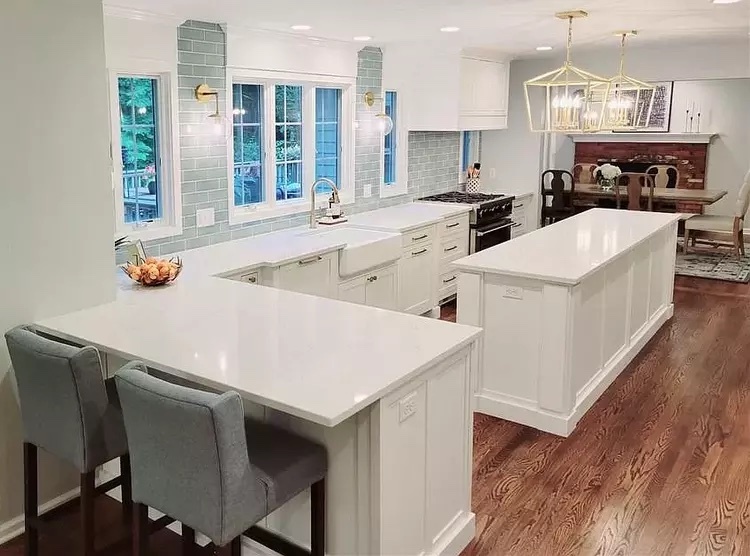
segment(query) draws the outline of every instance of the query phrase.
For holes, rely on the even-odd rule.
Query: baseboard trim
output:
[[[476,530],[475,518],[475,514],[471,512],[465,512],[455,520],[448,530],[441,534],[441,538],[435,545],[431,554],[437,556],[459,556],[463,550],[467,547],[474,538]]]
[[[24,534],[25,530],[24,515],[22,514],[18,516],[0,524],[0,545],[1,545],[15,538]],[[38,511],[40,515],[47,512],[72,500],[79,496],[80,491],[80,487],[77,487],[39,506]]]
[[[576,398],[577,404],[569,414],[556,413],[540,409],[536,401],[519,399],[502,393],[484,390],[475,396],[477,412],[525,425],[556,435],[566,437],[571,434],[583,416],[622,372],[642,350],[648,342],[673,315],[675,307],[671,304],[659,311],[631,340],[630,344],[617,355],[583,387]]]

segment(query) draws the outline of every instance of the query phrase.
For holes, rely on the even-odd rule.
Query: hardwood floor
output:
[[[698,279],[678,278],[675,290],[675,315],[586,415],[570,438],[564,439],[480,414],[475,417],[473,506],[477,516],[477,537],[461,556],[505,556],[733,554],[750,554],[750,286]],[[73,510],[56,523],[54,536],[42,536],[41,555],[76,555],[78,517]],[[97,520],[100,542],[109,542],[124,532],[117,504],[102,496],[97,503]],[[163,530],[151,538],[153,555],[176,556],[180,553],[179,537]],[[22,538],[0,547],[0,556],[22,556]],[[455,308],[447,307],[442,314],[445,320],[455,320]],[[128,549],[107,552],[107,556],[127,556]]]

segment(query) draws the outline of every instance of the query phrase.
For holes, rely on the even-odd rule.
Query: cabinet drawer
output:
[[[403,245],[406,248],[418,244],[432,242],[435,232],[434,226],[429,226],[421,228],[404,233],[402,237]]]
[[[458,277],[460,273],[459,269],[454,269],[441,273],[438,283],[438,299],[440,301],[456,293],[457,287]]]
[[[527,220],[525,215],[513,215],[513,222],[511,230],[511,237],[514,238],[523,235],[527,232]]]
[[[449,234],[468,234],[469,224],[469,214],[463,214],[458,216],[447,219],[440,223],[439,226],[441,237],[445,237]]]
[[[331,277],[334,273],[333,263],[334,259],[332,254],[317,256],[311,256],[283,266],[279,268],[276,287],[286,290],[324,297],[332,297],[331,286]]]
[[[469,245],[468,235],[463,235],[457,236],[452,236],[443,240],[440,253],[440,271],[448,271],[447,265],[453,261],[468,255]]]

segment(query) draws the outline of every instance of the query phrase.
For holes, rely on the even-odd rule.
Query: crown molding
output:
[[[251,27],[240,24],[229,24],[222,27],[228,35],[251,37],[258,37],[273,38],[292,43],[303,44],[309,46],[335,48],[351,51],[358,51],[367,46],[378,46],[370,43],[356,43],[352,41],[346,41],[298,34],[290,32]]]
[[[709,144],[719,134],[707,133],[663,133],[659,132],[645,133],[617,133],[601,132],[603,133],[581,134],[569,134],[568,136],[576,143],[671,143],[694,144]]]
[[[186,18],[173,14],[160,13],[137,9],[129,7],[105,4],[103,10],[104,15],[108,17],[114,17],[139,21],[147,21],[164,24],[172,25],[176,27],[182,24]]]

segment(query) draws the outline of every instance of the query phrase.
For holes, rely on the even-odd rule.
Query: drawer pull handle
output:
[[[519,222],[520,223],[514,223],[512,227],[515,228],[519,227],[523,224]]]
[[[298,263],[301,266],[309,265],[322,260],[322,256],[314,256],[316,257],[311,257],[307,259],[300,260]]]
[[[244,278],[248,283],[256,283],[257,281],[257,277],[253,276],[249,276]]]
[[[457,245],[453,245],[455,246],[445,249],[444,248],[444,252],[450,252],[458,249],[458,247]]]
[[[448,279],[444,279],[443,282],[444,284],[450,283],[456,280],[457,278],[457,276],[454,276]]]
[[[421,255],[427,252],[428,251],[426,248],[416,252],[412,252],[412,256],[416,256]]]
[[[378,276],[376,275],[374,276],[368,277],[367,280],[369,282],[373,282],[378,280]]]
[[[457,222],[449,225],[445,225],[447,226],[445,227],[449,229],[457,227],[460,225],[460,222]]]
[[[424,234],[424,235],[416,237],[412,237],[412,240],[413,242],[420,241],[429,237],[428,234]]]

